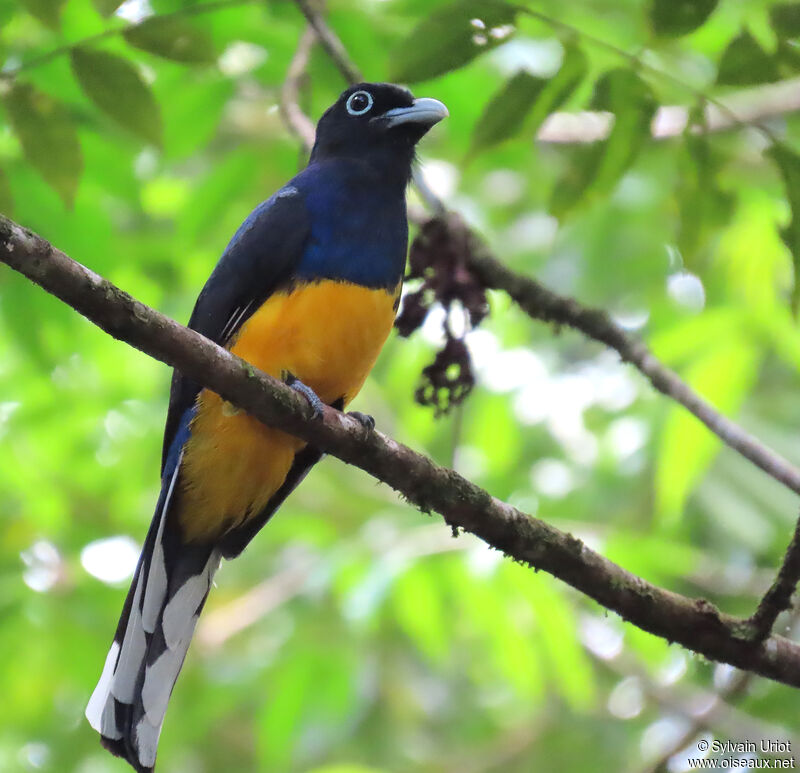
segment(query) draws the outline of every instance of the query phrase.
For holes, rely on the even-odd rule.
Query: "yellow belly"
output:
[[[276,378],[287,370],[313,389],[325,403],[331,403],[342,397],[346,406],[361,388],[392,327],[399,288],[395,291],[374,290],[348,283],[325,280],[271,296],[247,322],[231,347],[231,351]],[[204,389],[198,397],[196,415],[191,426],[191,437],[186,446],[182,467],[179,515],[184,534],[191,540],[212,539],[260,512],[282,484],[296,454],[305,443],[289,435],[267,427],[244,413],[237,413],[216,394]]]

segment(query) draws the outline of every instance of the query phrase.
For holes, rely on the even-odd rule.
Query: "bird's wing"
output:
[[[167,704],[222,553],[215,544],[186,541],[173,513],[184,445],[189,438],[195,399],[201,386],[176,372],[173,378],[162,463],[162,490],[103,673],[85,713],[109,750],[127,759],[138,772],[153,770],[157,743]],[[191,317],[190,327],[225,346],[269,295],[290,279],[294,267],[299,263],[310,232],[309,216],[300,193],[289,185],[254,210],[234,236],[201,293]],[[311,451],[301,455],[308,468],[320,455]],[[296,473],[291,477],[296,484],[303,476]]]
[[[189,322],[190,327],[220,345],[227,345],[249,318],[273,292],[290,278],[293,268],[298,264],[310,235],[310,219],[301,193],[290,184],[256,208],[237,231],[199,296]],[[176,370],[173,376],[162,454],[162,477],[170,448],[182,418],[193,403],[200,390],[198,383],[185,377]]]

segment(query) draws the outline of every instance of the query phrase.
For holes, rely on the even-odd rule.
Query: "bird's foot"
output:
[[[301,381],[293,374],[285,370],[281,375],[284,382],[292,389],[300,393],[307,399],[313,410],[312,419],[320,419],[323,415],[323,408],[324,404],[317,394],[308,386]]]
[[[356,411],[350,411],[347,415],[357,420],[363,427],[369,431],[372,431],[375,427],[375,420],[373,416]]]

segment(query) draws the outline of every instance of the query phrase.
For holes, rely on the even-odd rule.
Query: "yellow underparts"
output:
[[[346,406],[360,390],[392,327],[399,288],[395,291],[375,290],[348,283],[327,280],[298,286],[270,297],[246,323],[229,349],[261,370],[279,379],[287,370],[316,392],[323,402],[331,403],[342,397]],[[244,413],[236,412],[216,394],[204,389],[198,397],[196,413],[184,454],[178,514],[184,533],[189,540],[213,539],[259,513],[282,484],[296,454],[305,443],[289,435],[267,427]]]

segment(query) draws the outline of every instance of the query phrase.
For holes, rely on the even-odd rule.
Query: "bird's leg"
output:
[[[372,431],[375,427],[375,420],[373,416],[356,411],[347,412],[347,415],[357,420],[363,427],[369,431]]]
[[[281,376],[282,380],[292,389],[300,393],[307,399],[313,409],[312,419],[320,419],[323,414],[323,402],[315,392],[308,386],[301,381],[289,371],[282,371]]]

